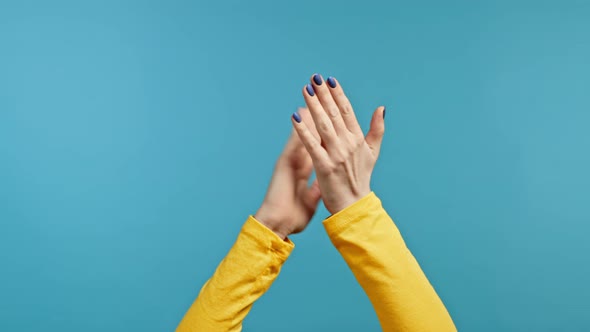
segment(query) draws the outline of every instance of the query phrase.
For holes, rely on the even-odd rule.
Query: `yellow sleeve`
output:
[[[282,266],[295,246],[290,240],[282,240],[272,231],[257,221],[254,217],[250,216],[245,223],[235,243],[227,255],[217,268],[213,275],[202,288],[199,295],[186,314],[177,328],[176,332],[233,332],[242,330],[242,322],[250,310],[254,302],[266,292],[278,275]]]
[[[379,319],[383,331],[456,331],[454,324],[445,307],[422,271],[419,265],[405,244],[399,231],[382,206],[377,196],[373,192],[352,205],[325,220],[323,224],[333,244],[341,254],[371,301]]]

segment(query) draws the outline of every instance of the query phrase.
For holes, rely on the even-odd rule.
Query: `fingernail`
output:
[[[335,88],[336,86],[336,82],[334,78],[332,77],[328,77],[327,81],[329,86],[332,88]]]
[[[307,84],[306,89],[308,93],[310,96],[314,96],[315,94],[314,90],[311,84]]]
[[[386,109],[384,106],[383,113],[383,120],[385,117],[386,113]]]
[[[320,75],[318,74],[314,74],[313,77],[313,81],[314,81],[317,86],[318,84],[318,86],[322,84],[322,79]]]
[[[299,114],[296,111],[292,116],[294,120],[298,123],[302,122],[301,121],[301,118]]]

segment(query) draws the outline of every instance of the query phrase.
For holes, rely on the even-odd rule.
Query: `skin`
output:
[[[336,87],[331,89],[322,77],[321,84],[316,84],[312,75],[311,83],[315,92],[314,96],[310,95],[307,90],[303,87],[303,95],[318,131],[320,139],[313,135],[311,128],[304,122],[299,123],[293,119],[293,125],[300,138],[311,157],[316,171],[323,201],[328,211],[333,214],[337,213],[365,196],[371,192],[370,183],[371,176],[378,157],[385,129],[384,122],[384,115],[385,107],[380,106],[374,111],[369,131],[365,137],[359,125],[352,107],[339,82],[334,79]]]
[[[304,87],[302,92],[308,109],[300,108],[298,113],[302,121],[298,122],[292,118],[294,130],[277,162],[264,200],[254,217],[283,239],[306,228],[316,211],[320,198],[330,213],[334,214],[351,205],[371,192],[370,183],[371,175],[378,157],[384,133],[384,107],[378,107],[374,113],[368,134],[364,136],[350,103],[338,81],[334,80],[336,87],[332,88],[321,78],[321,84],[317,84],[312,77],[310,81],[315,93],[311,96]],[[311,186],[307,185],[314,168],[317,178]]]
[[[261,206],[255,215],[256,219],[274,232],[282,239],[286,239],[288,235],[301,232],[306,228],[315,213],[321,196],[317,180],[313,182],[311,186],[308,185],[313,169],[312,160],[294,129],[287,142],[283,151],[278,159],[265,197]],[[319,137],[308,109],[300,108],[298,112],[301,116],[303,122],[308,124],[311,135]]]

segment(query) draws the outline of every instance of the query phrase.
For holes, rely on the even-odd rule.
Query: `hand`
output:
[[[288,235],[303,231],[309,223],[315,212],[321,196],[317,180],[309,187],[308,184],[313,168],[312,160],[295,131],[293,131],[283,151],[276,164],[267,193],[263,202],[255,217],[260,222],[276,233],[281,239],[286,239]],[[307,123],[310,135],[319,137],[308,110],[300,107],[299,112],[302,123]]]
[[[356,118],[352,106],[335,78],[329,77],[325,83],[320,75],[316,74],[312,76],[310,84],[303,88],[303,94],[320,137],[314,136],[310,127],[297,113],[293,115],[292,121],[295,129],[312,158],[324,204],[329,212],[334,214],[349,206],[371,192],[370,185],[371,175],[378,157],[384,131],[385,106],[377,108],[373,115],[369,132],[365,138]]]

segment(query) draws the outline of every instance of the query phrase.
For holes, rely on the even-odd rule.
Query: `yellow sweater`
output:
[[[373,192],[352,205],[324,220],[323,224],[332,242],[343,257],[374,306],[383,331],[457,331],[446,309],[405,244],[396,226],[383,208],[380,201]],[[256,300],[266,292],[280,272],[281,267],[295,246],[290,240],[284,241],[250,215],[235,243],[212,277],[204,285],[198,297],[186,314],[178,327],[176,332],[233,332],[242,330],[242,322]]]

